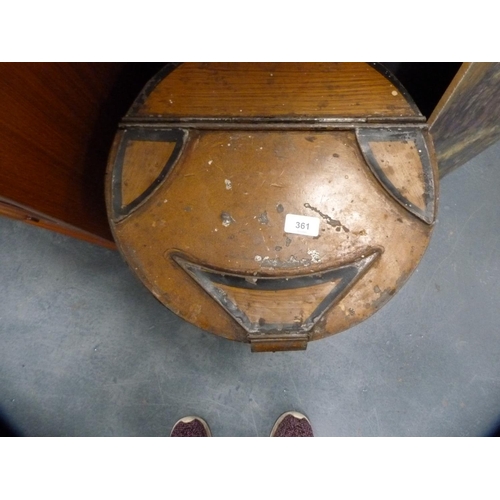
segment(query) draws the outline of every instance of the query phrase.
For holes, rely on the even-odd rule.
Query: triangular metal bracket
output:
[[[428,224],[432,224],[435,220],[436,206],[436,190],[433,170],[431,164],[430,155],[421,129],[417,128],[410,128],[403,131],[384,128],[358,128],[356,131],[356,136],[362,153],[367,164],[375,176],[390,195],[407,210],[414,215]],[[421,163],[423,179],[423,194],[425,202],[425,208],[423,209],[410,202],[401,191],[397,189],[384,172],[381,166],[378,162],[370,146],[371,142],[403,142],[409,140],[414,141],[418,152]]]
[[[250,334],[303,334],[309,332],[325,313],[342,298],[379,257],[382,252],[378,249],[368,249],[359,259],[332,269],[327,269],[309,274],[302,274],[294,276],[284,276],[274,277],[258,275],[243,275],[211,268],[191,262],[179,254],[171,255],[175,262],[217,302],[221,305],[228,314]],[[268,321],[255,323],[251,321],[240,306],[231,299],[221,286],[228,288],[258,290],[263,293],[283,291],[323,285],[332,281],[332,289],[317,305],[312,314],[301,323],[276,324]]]

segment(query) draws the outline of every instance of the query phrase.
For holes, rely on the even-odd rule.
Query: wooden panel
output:
[[[439,166],[440,175],[442,176],[468,161],[481,152],[500,138],[500,121],[498,117],[500,106],[500,63],[464,63],[448,89],[445,93],[429,120],[430,130],[433,138]]]
[[[252,352],[264,352],[289,351],[305,350],[307,347],[307,337],[297,338],[291,338],[286,340],[266,337],[261,338],[254,338],[250,339],[251,347]]]
[[[93,137],[94,128],[99,116],[101,103],[107,96],[121,69],[121,65],[24,63],[20,64],[0,64],[0,132],[3,138],[0,148],[0,195],[14,204],[19,204],[109,240],[111,236],[106,221],[99,171],[104,166],[102,162],[98,165],[99,157],[97,148],[100,143],[99,137]]]
[[[36,213],[21,207],[4,202],[0,200],[0,215],[25,222],[36,227],[40,227],[69,236],[76,238],[111,249],[115,250],[116,246],[114,242],[108,240],[65,224],[52,220],[47,219],[43,214]]]
[[[147,91],[143,94],[134,107],[131,115],[177,118],[196,117],[228,117],[232,118],[265,117],[299,117],[303,116],[320,117],[351,117],[383,116],[395,118],[420,116],[419,110],[408,101],[396,86],[370,65],[362,63],[184,63],[175,69],[154,87],[146,101]]]
[[[18,213],[33,212],[39,220],[53,221],[45,225],[59,231],[62,226],[72,235],[87,240],[91,234],[94,241],[109,245],[112,239],[107,220],[104,198],[104,176],[108,154],[119,122],[145,83],[159,69],[160,65],[142,65],[119,63],[0,63],[0,136],[0,198],[11,207],[2,214],[12,214],[13,207],[18,207]]]

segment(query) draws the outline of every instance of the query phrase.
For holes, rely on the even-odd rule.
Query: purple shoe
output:
[[[209,427],[206,421],[199,417],[193,416],[188,416],[182,418],[176,422],[172,429],[170,436],[173,437],[212,437],[211,432]]]
[[[271,432],[271,437],[313,437],[313,431],[310,422],[306,416],[296,411],[288,411],[290,412],[283,413],[277,420]]]

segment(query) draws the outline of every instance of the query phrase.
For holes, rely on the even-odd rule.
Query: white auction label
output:
[[[291,214],[286,215],[284,230],[287,234],[288,233],[311,236],[315,237],[319,235],[320,218],[299,215]]]

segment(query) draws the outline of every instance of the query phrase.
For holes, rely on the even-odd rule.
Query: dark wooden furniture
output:
[[[0,71],[0,214],[66,234],[111,248],[115,248],[107,221],[104,199],[104,174],[108,153],[119,121],[141,88],[161,65],[141,65],[113,63],[1,63]]]
[[[431,115],[428,121],[436,149],[441,177],[462,165],[500,139],[500,63],[463,63],[458,72]]]

